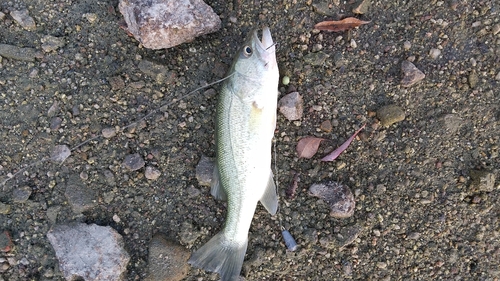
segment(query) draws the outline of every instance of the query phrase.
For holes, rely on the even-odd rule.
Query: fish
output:
[[[274,44],[269,27],[263,27],[261,40],[256,29],[250,33],[245,41],[236,53],[226,79],[221,87],[216,108],[216,158],[211,187],[211,194],[217,199],[227,201],[227,212],[223,229],[192,254],[188,262],[194,267],[219,274],[222,281],[238,281],[248,243],[248,232],[259,200],[270,215],[275,215],[278,208],[278,197],[271,167],[271,149],[276,123],[279,73]]]

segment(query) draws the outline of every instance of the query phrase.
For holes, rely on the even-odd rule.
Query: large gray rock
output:
[[[54,227],[46,234],[49,240],[56,253],[59,262],[60,268],[65,278],[70,281],[82,279],[86,281],[92,280],[95,281],[115,281],[123,280],[127,264],[130,258],[128,253],[123,248],[123,241],[121,235],[110,227],[99,226],[94,224],[90,225],[79,223],[81,224],[59,225]]]
[[[221,26],[221,20],[208,5],[201,0],[121,0],[119,4],[120,11],[124,17],[129,32],[133,34],[136,39],[142,43],[144,47],[152,49],[159,49],[172,47],[182,43],[192,41],[195,37],[217,31]]]

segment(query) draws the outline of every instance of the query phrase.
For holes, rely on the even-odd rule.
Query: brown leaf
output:
[[[311,137],[305,137],[301,139],[300,139],[296,147],[296,150],[299,158],[309,158],[313,157],[316,153],[320,144],[324,139],[323,138]]]
[[[340,32],[348,30],[359,26],[365,24],[370,23],[370,21],[362,21],[358,19],[353,17],[349,17],[339,21],[324,21],[319,23],[315,25],[315,29],[329,31],[336,32]]]

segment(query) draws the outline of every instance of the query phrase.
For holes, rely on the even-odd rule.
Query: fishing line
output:
[[[123,127],[116,131],[116,133],[120,133],[126,129],[134,126],[138,123],[146,119],[156,113],[163,108],[171,105],[179,101],[187,98],[194,94],[198,91],[211,86],[219,83],[233,76],[236,73],[233,73],[225,77],[216,81],[203,86],[197,88],[186,94],[182,96],[178,99],[174,99],[174,100],[166,103],[152,110],[152,111],[141,118]],[[0,185],[3,186],[10,180],[14,178],[19,174],[27,170],[32,167],[44,162],[55,159],[59,155],[56,155],[52,157],[45,157],[19,170],[15,173],[11,175],[8,175],[6,179],[1,182],[0,181]],[[99,139],[103,137],[101,133],[98,135],[88,139],[69,149],[73,151],[86,144],[91,141]],[[61,163],[61,164],[65,161],[62,161]]]

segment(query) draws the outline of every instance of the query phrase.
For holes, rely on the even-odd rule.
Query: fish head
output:
[[[242,46],[237,53],[232,66],[234,71],[250,78],[261,79],[264,77],[269,77],[270,79],[274,79],[274,77],[279,75],[275,52],[276,50],[269,28],[265,27],[262,31],[262,39],[259,39],[258,30],[255,30],[250,33]]]

